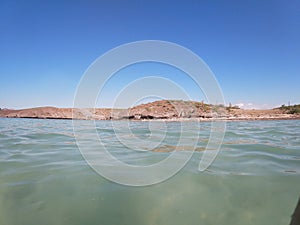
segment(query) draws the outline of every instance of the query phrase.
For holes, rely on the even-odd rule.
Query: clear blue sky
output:
[[[197,54],[207,63],[214,73],[223,91],[226,102],[252,104],[256,107],[267,107],[290,103],[300,103],[300,1],[291,0],[287,1],[259,1],[209,1],[118,1],[114,0],[96,1],[27,1],[0,1],[0,8],[0,107],[21,108],[50,105],[60,107],[71,107],[77,84],[87,67],[98,57],[110,49],[122,44],[133,41],[154,39],[175,42],[188,48]],[[104,106],[109,106],[109,94],[106,100]],[[189,86],[188,82],[182,80],[182,85]]]

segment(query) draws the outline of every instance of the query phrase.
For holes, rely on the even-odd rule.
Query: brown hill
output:
[[[149,103],[143,104],[127,109],[103,109],[99,108],[93,109],[79,109],[65,108],[45,107],[17,110],[0,110],[0,117],[17,118],[32,118],[55,119],[92,119],[99,120],[122,119],[131,119],[135,120],[152,119],[178,120],[187,119],[193,119],[208,120],[215,119],[238,120],[287,119],[300,119],[300,114],[292,114],[285,110],[280,108],[265,110],[245,110],[234,107],[225,107],[221,105],[218,106],[206,104],[202,102],[174,100],[161,100]]]

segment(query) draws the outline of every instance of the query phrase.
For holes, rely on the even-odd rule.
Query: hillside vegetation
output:
[[[281,110],[285,113],[292,114],[300,114],[300,104],[296,104],[298,105],[287,106],[283,105],[281,107],[277,108]]]

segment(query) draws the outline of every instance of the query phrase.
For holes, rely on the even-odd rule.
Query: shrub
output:
[[[300,105],[287,106],[283,105],[280,107],[279,108],[279,109],[286,113],[291,114],[300,114]]]

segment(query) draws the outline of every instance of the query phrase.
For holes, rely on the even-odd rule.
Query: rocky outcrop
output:
[[[27,109],[19,110],[1,110],[0,113],[0,117],[20,118],[34,118],[53,119],[58,119],[56,118],[63,119],[72,119],[72,109],[68,108],[69,109],[63,109],[52,107],[40,107],[36,108]]]
[[[204,120],[220,119],[231,120],[256,120],[279,119],[300,119],[300,114],[288,114],[279,109],[261,110],[245,110],[234,107],[225,107],[220,105],[218,106],[206,104],[202,102],[173,100],[162,100],[144,104],[143,104],[127,109],[103,109],[99,108],[93,109],[79,109],[65,108],[43,107],[19,110],[10,110],[6,109],[0,110],[0,117],[17,118],[32,118],[55,119],[81,119],[88,120],[92,119],[97,120],[119,120],[123,119],[138,120],[160,119],[171,120],[197,119]]]

